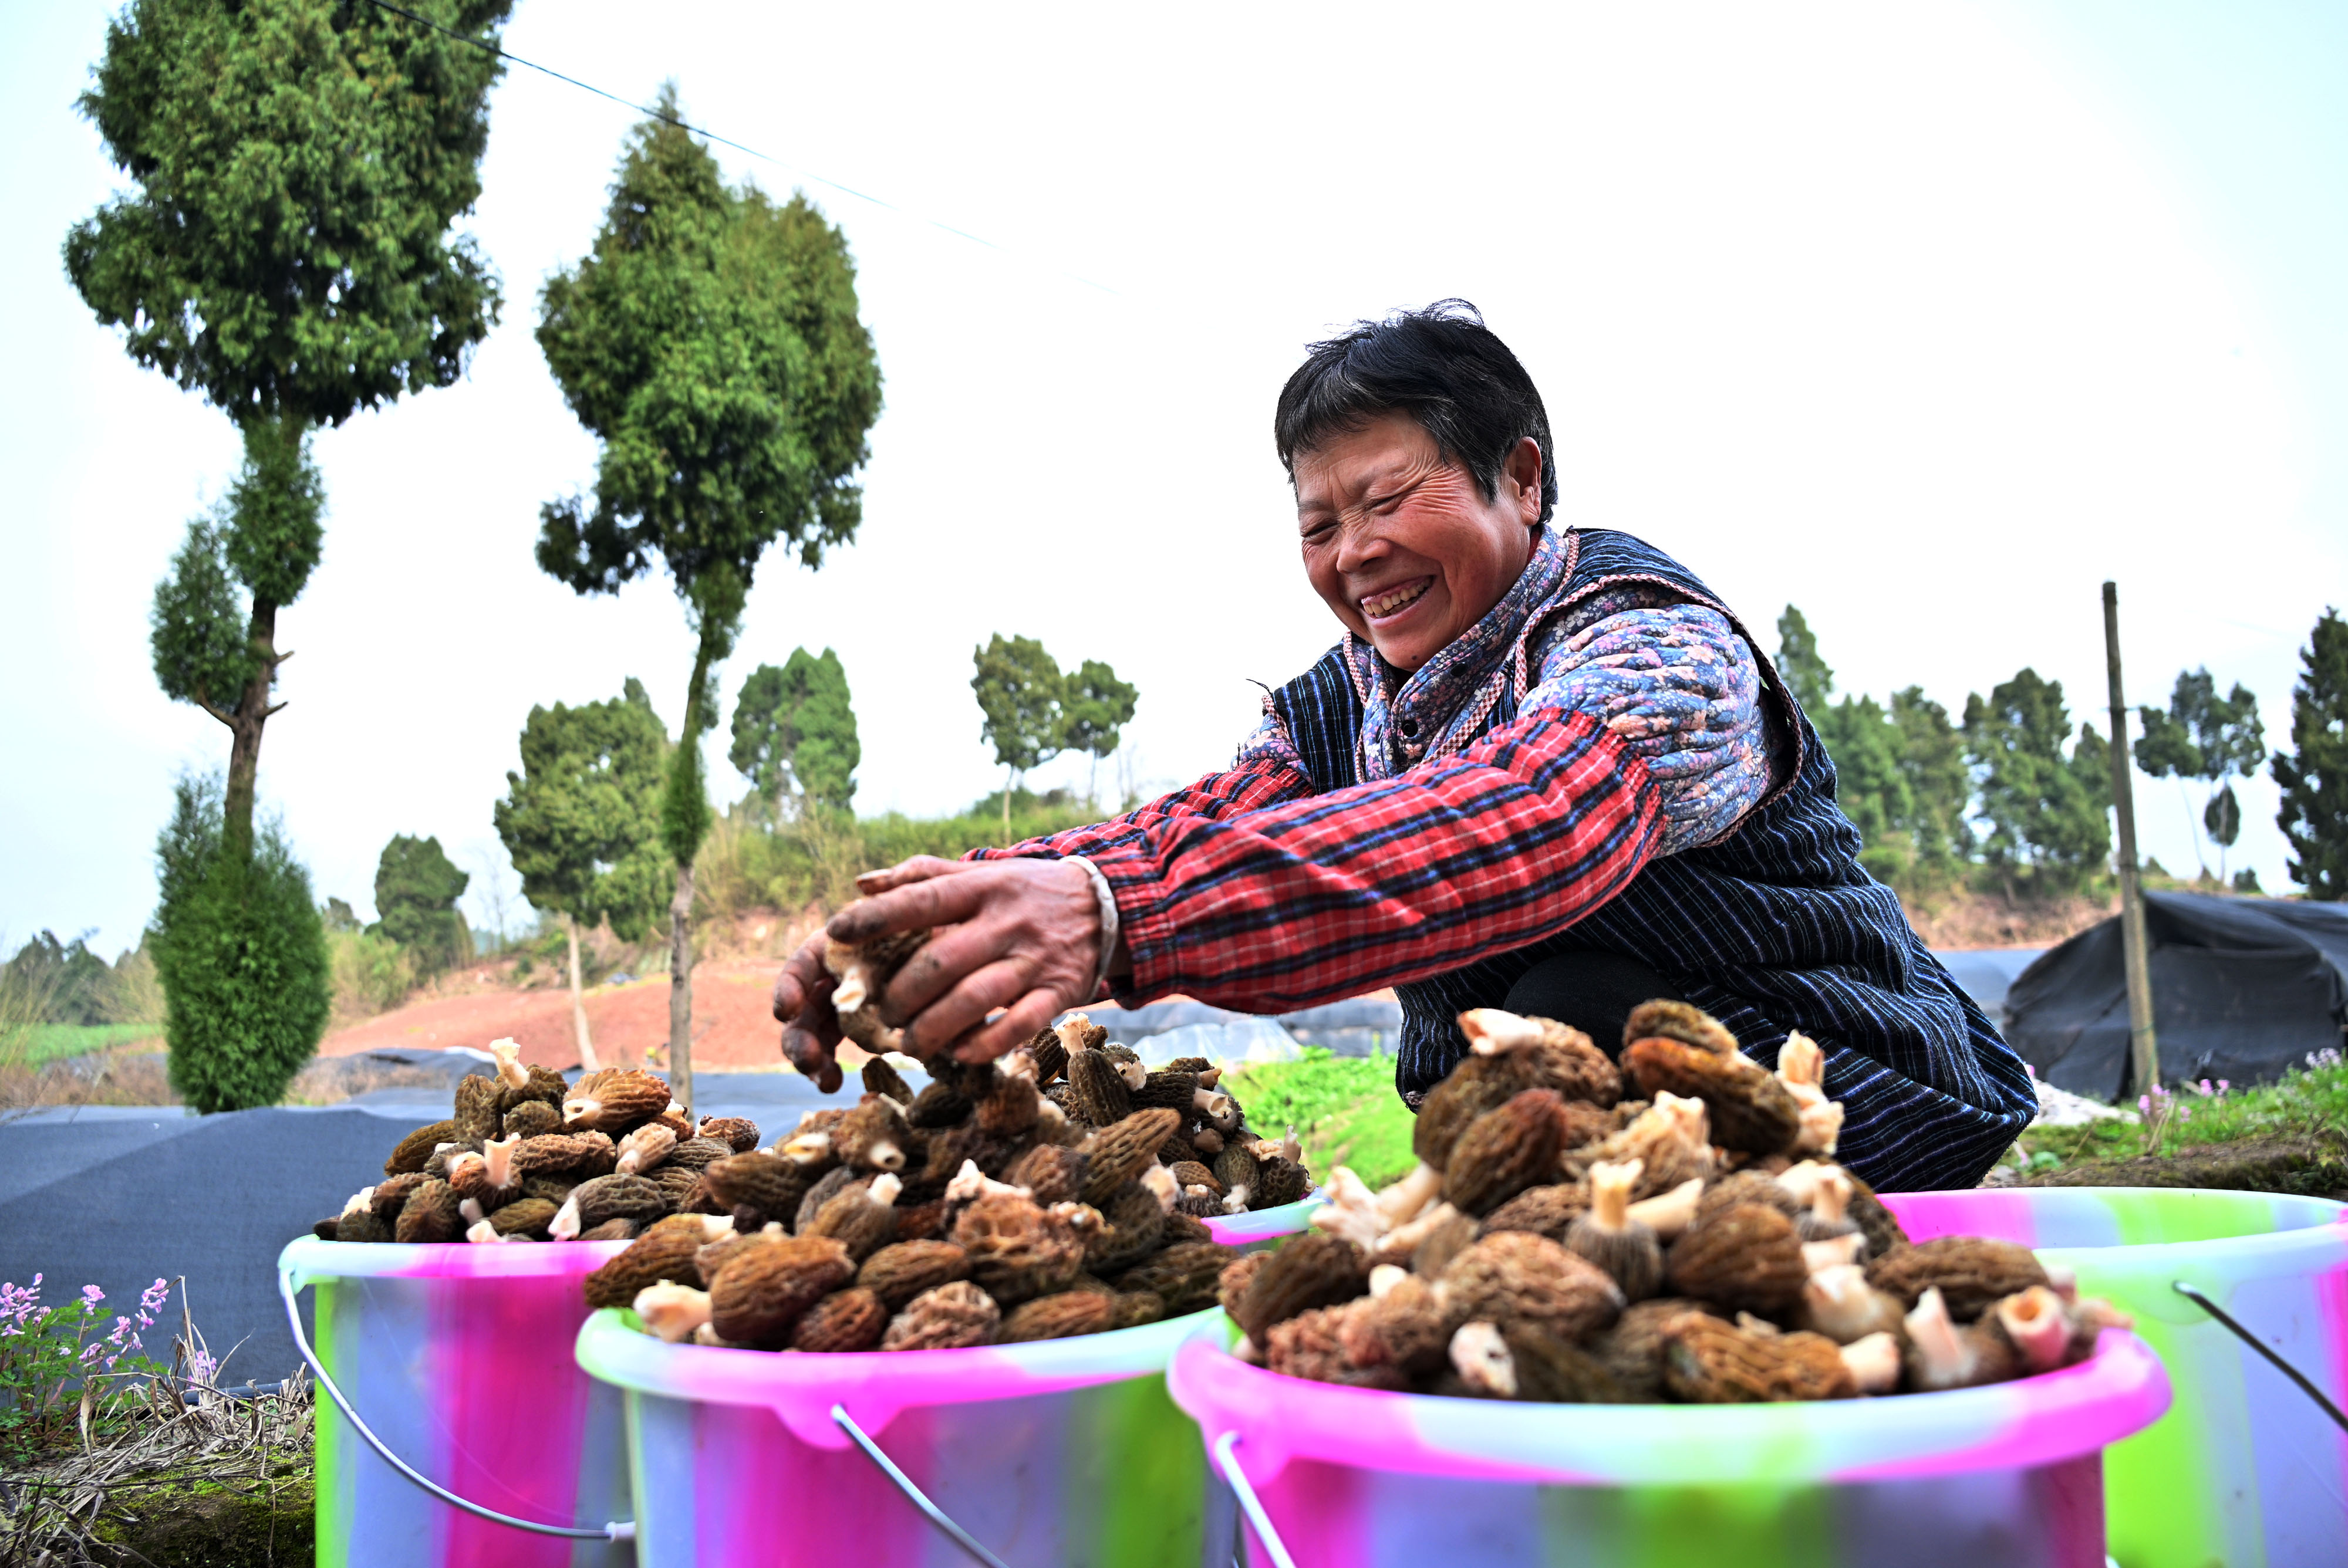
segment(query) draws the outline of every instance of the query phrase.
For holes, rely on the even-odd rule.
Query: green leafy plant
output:
[[[2143,733],[2132,748],[2136,765],[2151,777],[2175,776],[2181,787],[2191,778],[2211,784],[2198,827],[2219,850],[2219,880],[2226,879],[2225,856],[2239,837],[2241,813],[2228,775],[2252,776],[2266,756],[2262,724],[2254,694],[2237,682],[2226,697],[2218,697],[2213,679],[2205,668],[2178,675],[2168,711],[2146,705],[2138,710]]]
[[[60,1306],[42,1304],[43,1276],[37,1273],[26,1286],[0,1282],[0,1451],[17,1457],[67,1441],[77,1430],[87,1439],[117,1417],[122,1405],[139,1397],[129,1386],[132,1378],[170,1378],[170,1370],[144,1353],[143,1334],[152,1328],[170,1293],[167,1281],[160,1277],[142,1294],[134,1315],[108,1315],[103,1290],[87,1284],[77,1297]]]
[[[1037,640],[995,634],[985,647],[974,649],[972,685],[983,715],[982,738],[994,746],[996,764],[1005,769],[1003,804],[1004,837],[1008,841],[1011,793],[1023,774],[1059,753],[1066,747],[1066,680],[1057,663]]]
[[[400,1007],[417,980],[410,953],[387,938],[361,931],[342,930],[327,933],[335,1014],[345,1020],[359,1020]]]
[[[2075,887],[2106,864],[2110,852],[2108,748],[2092,725],[2082,725],[2074,744],[2061,682],[2045,681],[2027,667],[1993,689],[1988,700],[1969,694],[1962,724],[1966,753],[1979,778],[1979,818],[1989,829],[1982,846],[1991,866],[2009,880],[2026,879],[2034,890],[2062,891]]]
[[[1336,1164],[1347,1165],[1374,1188],[1400,1178],[1416,1164],[1411,1143],[1416,1119],[1395,1092],[1392,1057],[1340,1058],[1321,1047],[1307,1047],[1299,1061],[1249,1065],[1233,1071],[1228,1081],[1232,1094],[1247,1108],[1250,1123],[1269,1134],[1294,1125],[1315,1182],[1324,1182]]]

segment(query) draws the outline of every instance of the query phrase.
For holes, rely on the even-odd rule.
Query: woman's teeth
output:
[[[1432,577],[1418,579],[1416,582],[1360,600],[1365,615],[1372,619],[1379,619],[1391,615],[1420,598],[1432,585]]]

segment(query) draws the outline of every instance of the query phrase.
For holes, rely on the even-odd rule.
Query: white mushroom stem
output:
[[[1408,1270],[1396,1265],[1380,1264],[1371,1270],[1368,1278],[1368,1289],[1371,1299],[1382,1299],[1405,1279],[1412,1277]]]
[[[1072,1054],[1085,1047],[1085,1039],[1090,1025],[1088,1015],[1077,1011],[1053,1027],[1054,1030],[1065,1050]]]
[[[1033,1056],[1023,1048],[1005,1059],[999,1059],[995,1065],[1004,1078],[1021,1078],[1034,1083],[1038,1074],[1038,1067]],[[911,1102],[889,1096],[892,1103],[903,1108]]]
[[[845,975],[841,977],[832,995],[832,1004],[836,1013],[852,1013],[860,1009],[871,994],[871,978],[869,967],[863,963],[851,961]]]
[[[2062,1365],[2066,1357],[2073,1329],[2061,1297],[2046,1286],[2034,1286],[1994,1304],[1994,1318],[2033,1373],[2047,1372]]]
[[[1192,1199],[1213,1196],[1211,1189],[1202,1184],[1192,1184],[1182,1187],[1181,1191],[1184,1198]]]
[[[496,1062],[496,1077],[507,1088],[520,1090],[527,1087],[530,1080],[527,1068],[520,1061],[518,1042],[510,1037],[491,1041],[489,1048]]]
[[[1065,1222],[1074,1230],[1080,1233],[1098,1229],[1106,1225],[1105,1219],[1098,1211],[1086,1204],[1073,1201],[1066,1201],[1051,1205],[1046,1212],[1054,1217]]]
[[[2043,1266],[2050,1287],[2068,1304],[2075,1304],[2077,1300],[2077,1276],[2075,1269],[2068,1265],[2056,1263],[2043,1263]]]
[[[487,1179],[491,1189],[501,1190],[514,1185],[518,1179],[512,1166],[513,1154],[521,1140],[518,1133],[502,1139],[488,1140],[483,1146]]]
[[[1162,1211],[1171,1213],[1179,1201],[1179,1185],[1168,1167],[1152,1164],[1138,1178],[1140,1184],[1157,1199]]]
[[[1222,1199],[1221,1206],[1226,1214],[1239,1214],[1246,1211],[1250,1201],[1250,1187],[1248,1184],[1242,1183],[1230,1190]]]
[[[481,1223],[486,1217],[482,1205],[475,1198],[466,1197],[458,1204],[460,1217],[469,1225]]]
[[[1821,1089],[1823,1081],[1823,1051],[1815,1040],[1799,1031],[1791,1031],[1779,1050],[1776,1074],[1789,1089]]]
[[[1867,1283],[1862,1266],[1845,1263],[1812,1271],[1803,1288],[1804,1325],[1842,1344],[1852,1343],[1880,1328],[1890,1303]]]
[[[953,1203],[968,1203],[987,1195],[1007,1195],[1032,1199],[1032,1188],[999,1182],[986,1176],[973,1160],[966,1159],[958,1172],[950,1181],[944,1194],[945,1200]]]
[[[549,1235],[556,1240],[574,1240],[582,1231],[582,1216],[575,1195],[568,1196],[548,1225]]]
[[[480,1218],[470,1224],[465,1234],[467,1243],[479,1245],[490,1245],[505,1243],[516,1239],[500,1234],[488,1219]]]
[[[883,1137],[867,1146],[864,1163],[877,1170],[893,1173],[904,1168],[907,1157],[901,1146],[892,1139]]]
[[[715,1330],[713,1323],[704,1322],[694,1329],[689,1341],[695,1345],[712,1348],[742,1348],[734,1342],[722,1338]]]
[[[1811,1218],[1823,1227],[1838,1227],[1846,1223],[1846,1213],[1852,1188],[1849,1175],[1838,1167],[1829,1167],[1821,1175],[1816,1185],[1810,1203]]]
[[[640,1126],[627,1134],[619,1144],[615,1169],[618,1173],[637,1174],[655,1167],[666,1160],[677,1143],[676,1135],[672,1128],[656,1122]]]
[[[1146,1085],[1148,1075],[1148,1067],[1137,1060],[1129,1061],[1120,1061],[1115,1063],[1117,1072],[1129,1090],[1139,1090]]]
[[[1831,1156],[1836,1151],[1845,1113],[1842,1102],[1828,1101],[1802,1107],[1798,1114],[1797,1146],[1800,1152]]]
[[[1470,1009],[1460,1014],[1457,1020],[1475,1054],[1489,1056],[1501,1054],[1520,1046],[1538,1043],[1545,1037],[1540,1026],[1529,1019],[1500,1009],[1488,1008]]]
[[[1602,1232],[1617,1235],[1628,1230],[1630,1197],[1644,1170],[1644,1160],[1638,1158],[1618,1163],[1601,1162],[1591,1166],[1588,1174],[1591,1196],[1589,1213],[1592,1224]]]
[[[1802,1254],[1805,1270],[1813,1276],[1838,1266],[1854,1265],[1866,1242],[1863,1235],[1854,1232],[1845,1235],[1802,1244]]]
[[[688,1286],[662,1282],[639,1292],[633,1304],[633,1309],[652,1332],[669,1343],[681,1343],[692,1338],[697,1330],[711,1321],[711,1298],[706,1292]]]
[[[1236,1103],[1231,1097],[1220,1091],[1202,1088],[1194,1090],[1192,1109],[1208,1117],[1221,1130],[1231,1131],[1237,1124]]]
[[[359,1190],[347,1200],[341,1212],[341,1217],[347,1217],[369,1210],[376,1187],[368,1186]]]
[[[1293,1163],[1301,1161],[1302,1148],[1294,1125],[1289,1124],[1279,1146],[1280,1156]]]
[[[872,1202],[882,1207],[893,1207],[903,1189],[903,1181],[894,1173],[883,1173],[873,1180],[864,1189]]]
[[[1629,1204],[1625,1212],[1627,1220],[1647,1225],[1662,1240],[1669,1240],[1677,1236],[1692,1224],[1704,1184],[1702,1178],[1694,1178],[1663,1194]]]
[[[1694,1147],[1701,1149],[1709,1146],[1708,1114],[1704,1102],[1699,1098],[1679,1096],[1665,1091],[1657,1092],[1651,1109],[1639,1119],[1640,1122],[1659,1122]]]
[[[1909,1341],[1919,1361],[1918,1383],[1924,1389],[1937,1390],[1958,1387],[1969,1378],[1978,1359],[1974,1348],[1967,1344],[1950,1314],[1941,1291],[1937,1286],[1925,1289],[1916,1307],[1906,1316],[1905,1322]]]
[[[1436,1203],[1411,1220],[1386,1232],[1377,1242],[1377,1255],[1398,1263],[1407,1260],[1428,1235],[1460,1212],[1448,1203]]]
[[[1449,1358],[1464,1382],[1480,1391],[1504,1398],[1514,1398],[1519,1389],[1513,1359],[1499,1329],[1492,1323],[1479,1321],[1465,1324],[1454,1334],[1449,1346]]]
[[[1331,1174],[1323,1189],[1328,1202],[1310,1214],[1311,1227],[1353,1242],[1366,1253],[1375,1251],[1387,1229],[1373,1194],[1358,1175],[1348,1167],[1339,1166]]]
[[[777,1153],[784,1159],[797,1165],[807,1165],[819,1163],[829,1156],[832,1145],[832,1133],[828,1130],[798,1132],[778,1147]]]
[[[600,1116],[602,1103],[599,1097],[590,1094],[581,1094],[565,1100],[561,1108],[566,1126],[576,1126],[591,1123]]]
[[[1442,1188],[1444,1174],[1424,1162],[1419,1162],[1414,1170],[1376,1194],[1377,1207],[1389,1225],[1400,1225],[1413,1219],[1436,1200]]]
[[[1849,1369],[1861,1394],[1888,1394],[1897,1389],[1901,1370],[1901,1357],[1897,1338],[1889,1332],[1878,1330],[1841,1348],[1840,1353],[1846,1367]]]
[[[1838,1170],[1832,1164],[1816,1160],[1804,1160],[1777,1174],[1775,1180],[1801,1205],[1807,1207],[1813,1203],[1818,1184],[1828,1172]]]

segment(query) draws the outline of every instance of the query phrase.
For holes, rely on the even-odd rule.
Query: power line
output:
[[[871,205],[925,224],[1006,256],[1027,260],[1019,252],[963,229],[902,207],[686,122],[656,108],[639,105],[619,95],[459,32],[388,0],[367,0],[379,10],[400,16],[449,38],[517,66],[523,67],[702,138],[782,169],[790,169],[810,180]],[[1096,281],[1058,268],[1052,269],[1060,275],[1115,297],[1119,292]]]

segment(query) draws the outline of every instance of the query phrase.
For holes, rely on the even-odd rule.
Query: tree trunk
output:
[[[672,987],[670,998],[669,1077],[673,1097],[684,1107],[688,1121],[693,1118],[692,1033],[692,956],[689,927],[695,885],[694,869],[689,863],[679,867],[676,889],[671,907],[671,967]]]
[[[572,1016],[578,1052],[582,1071],[592,1072],[601,1069],[592,1040],[583,1005],[579,938],[576,918],[566,914],[565,918],[569,947],[569,975]]]
[[[1003,797],[1003,838],[1005,846],[1011,843],[1010,815],[1011,794],[1015,774],[1013,770],[1006,769],[1006,782]]]
[[[265,722],[282,704],[269,704],[276,666],[282,661],[273,646],[275,602],[256,596],[252,604],[249,637],[261,659],[254,678],[240,695],[236,707],[225,717],[232,733],[232,751],[224,799],[224,837],[229,851],[241,859],[249,859],[252,849],[252,822],[257,784],[258,761]]]

